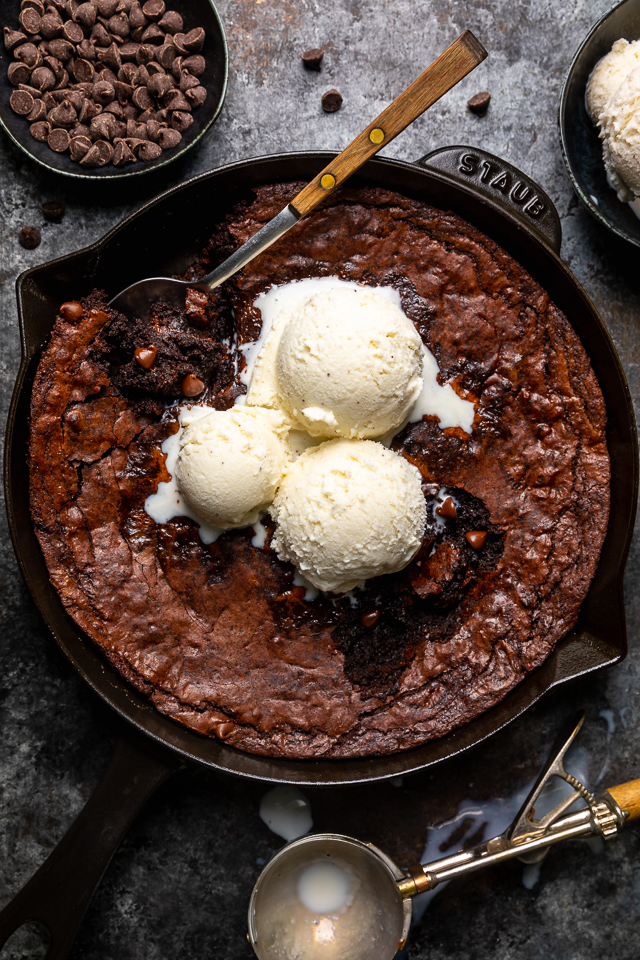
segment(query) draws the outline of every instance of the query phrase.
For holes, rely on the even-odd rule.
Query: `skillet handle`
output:
[[[39,921],[48,928],[51,940],[45,960],[63,960],[67,957],[88,904],[106,868],[133,820],[154,792],[181,764],[169,754],[162,756],[143,749],[131,740],[122,738],[117,741],[106,769],[92,795],[68,831],[36,873],[0,914],[0,949],[14,932],[27,921]]]
[[[544,242],[556,253],[560,252],[562,233],[561,222],[552,200],[545,191],[530,178],[509,163],[477,147],[453,146],[432,151],[415,162],[418,166],[445,174],[448,178],[468,186],[498,206],[512,217],[514,216],[529,229],[533,229]]]

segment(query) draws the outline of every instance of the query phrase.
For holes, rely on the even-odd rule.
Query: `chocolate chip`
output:
[[[301,54],[301,58],[305,67],[312,70],[319,71],[321,68],[321,64],[324,54],[324,50],[320,48],[312,48],[307,50]]]
[[[155,61],[150,61],[146,66],[150,78],[151,77],[160,74],[166,75],[166,71],[164,67],[159,63]],[[173,84],[173,77],[172,80],[172,86]]]
[[[11,52],[18,46],[27,40],[25,32],[13,30],[8,27],[4,27],[4,45],[7,51]]]
[[[452,497],[448,497],[436,507],[436,513],[439,515],[449,519],[455,519],[457,515],[455,503]]]
[[[47,221],[55,223],[61,223],[65,211],[65,207],[64,203],[57,201],[48,201],[41,204],[41,209],[44,216]]]
[[[59,309],[59,315],[65,320],[72,322],[77,322],[83,315],[83,308],[81,304],[75,301],[71,301],[62,304]]]
[[[40,32],[42,16],[37,11],[32,8],[24,8],[19,15],[19,21],[22,28],[27,34],[36,34]]]
[[[107,112],[103,112],[91,120],[90,127],[90,136],[94,141],[105,140],[111,140],[115,134],[115,125],[116,121],[113,115]]]
[[[344,99],[337,89],[330,89],[322,95],[322,106],[325,112],[335,112],[340,109]]]
[[[121,46],[119,51],[122,64],[129,63],[134,63],[136,60],[136,55],[139,48],[139,44],[130,41],[125,43]]]
[[[199,85],[199,80],[187,71],[183,69],[179,82],[179,88],[183,93],[192,88]]]
[[[147,89],[151,95],[157,98],[161,98],[173,88],[173,80],[165,74],[157,74],[149,78]]]
[[[191,106],[182,92],[178,89],[169,89],[165,96],[164,100],[166,108],[172,111],[182,111],[191,112]]]
[[[473,96],[468,102],[468,107],[471,112],[480,116],[484,116],[486,113],[490,104],[491,96],[490,92],[487,91],[481,92]]]
[[[173,35],[174,34],[183,31],[183,17],[176,11],[170,10],[167,11],[159,22],[158,26],[166,32]]]
[[[204,389],[204,383],[199,378],[192,374],[188,374],[183,380],[181,384],[181,391],[184,396],[189,397],[195,397],[202,393]]]
[[[550,434],[552,430],[551,425],[544,423],[540,423],[537,427],[536,431],[539,438],[544,438]]]
[[[45,59],[44,63],[53,73],[56,80],[56,84],[59,85],[63,82],[66,71],[64,71],[62,64],[57,58],[48,55]],[[67,84],[68,82],[68,73],[67,75]]]
[[[136,349],[134,354],[137,362],[145,369],[150,369],[156,359],[157,349],[154,345],[147,346]]]
[[[19,244],[26,249],[34,249],[39,246],[41,239],[41,234],[37,227],[32,226],[22,227],[18,234]]]
[[[146,86],[139,86],[134,91],[132,97],[132,102],[139,110],[143,111],[154,107],[153,99]]]
[[[133,4],[129,13],[129,22],[132,30],[144,28],[148,25],[148,21],[142,10],[139,1]]]
[[[84,38],[84,34],[81,26],[73,21],[68,21],[63,24],[62,33],[65,39],[74,44],[79,44]]]
[[[70,141],[69,150],[72,161],[80,162],[92,148],[92,144],[90,138],[86,135],[75,135],[75,131]]]
[[[90,40],[98,47],[106,47],[110,46],[112,39],[109,34],[104,25],[100,23],[96,23],[92,30]]]
[[[138,158],[148,162],[154,160],[161,156],[162,150],[160,144],[145,139],[137,151]]]
[[[136,56],[136,61],[139,65],[143,65],[155,59],[157,49],[154,45],[148,44],[139,44]]]
[[[135,156],[123,138],[121,139],[114,143],[114,149],[112,162],[114,166],[122,166],[128,163],[135,162]]]
[[[227,739],[235,728],[235,724],[231,721],[226,722],[219,722],[213,725],[213,731],[217,737],[223,740]]]
[[[362,625],[367,628],[373,627],[379,619],[381,614],[381,610],[374,610],[369,612],[363,613],[360,618]]]
[[[35,101],[32,95],[24,91],[15,90],[10,97],[10,105],[12,110],[19,115],[26,116],[30,114],[33,109]]]
[[[205,40],[205,31],[202,27],[192,29],[184,36],[183,45],[187,52],[191,54],[197,54],[202,50]]]
[[[156,61],[166,69],[170,68],[176,59],[178,53],[174,44],[169,42],[165,42],[156,50],[155,57]]]
[[[92,3],[86,2],[80,4],[75,13],[74,20],[82,26],[86,30],[90,29],[95,25],[97,11],[96,6]]]
[[[119,0],[98,0],[97,6],[99,15],[107,19],[114,15],[118,6]]]
[[[193,123],[193,119],[192,114],[181,111],[176,111],[171,114],[171,118],[170,122],[172,127],[182,133],[186,131]],[[157,114],[158,118],[161,114]]]
[[[63,23],[59,16],[54,16],[53,14],[47,13],[41,18],[40,31],[41,35],[47,40],[52,40],[55,38],[59,38],[63,32]]]
[[[114,36],[124,38],[128,37],[130,33],[130,27],[128,17],[123,11],[109,18],[107,26],[109,30]]]
[[[484,546],[487,536],[487,531],[470,531],[465,534],[465,537],[470,545],[476,550],[480,550]]]
[[[44,15],[45,10],[45,6],[42,0],[21,0],[21,10],[28,7],[37,11],[40,16]]]
[[[46,108],[44,102],[40,99],[35,99],[33,108],[26,118],[32,123],[34,123],[45,119],[47,114]]]
[[[182,139],[181,133],[177,129],[161,128],[158,135],[158,141],[162,150],[171,149],[177,147],[180,143]]]
[[[165,5],[164,0],[147,0],[142,7],[143,14],[150,20],[159,20],[165,13]]]
[[[65,99],[61,104],[49,113],[48,118],[53,127],[60,127],[70,130],[77,122],[77,112],[71,103]]]
[[[163,44],[165,39],[165,34],[156,24],[152,23],[143,31],[141,38],[141,42],[146,45],[152,45],[159,46]]]
[[[97,54],[99,62],[103,63],[115,73],[122,67],[122,61],[120,51],[118,47],[114,42],[107,48],[101,48]]]
[[[112,101],[116,96],[113,84],[104,80],[99,80],[93,84],[93,88],[92,92],[93,98],[100,105],[104,106]]]
[[[75,48],[73,44],[62,38],[52,39],[49,44],[49,50],[51,54],[63,63],[65,63],[71,58],[75,50],[81,56],[86,52],[86,57],[94,57],[95,55],[93,46],[88,41],[84,41]],[[80,48],[87,44],[87,51],[82,51]]]
[[[46,142],[50,132],[50,124],[46,121],[33,122],[30,127],[30,133],[35,140],[39,142]]]
[[[201,76],[204,72],[206,65],[205,59],[200,55],[195,55],[185,58],[182,62],[181,67],[193,75],[197,77]]]
[[[48,67],[42,66],[37,68],[31,73],[30,80],[31,85],[41,91],[51,90],[56,86],[56,81],[54,73]]]
[[[68,149],[70,140],[69,132],[65,129],[61,128],[56,128],[51,130],[47,141],[50,148],[55,152],[60,153],[64,152]]]
[[[41,64],[42,60],[42,54],[32,42],[27,42],[20,45],[14,52],[14,58],[18,61],[23,63],[27,66],[32,69]]]
[[[205,87],[199,85],[191,88],[186,91],[186,97],[193,109],[202,105],[206,99],[207,95],[207,92]]]
[[[31,77],[31,69],[24,64],[19,62],[13,62],[8,66],[7,74],[9,81],[13,86],[17,87],[21,84],[25,84],[29,82]],[[54,80],[55,85],[55,77]]]

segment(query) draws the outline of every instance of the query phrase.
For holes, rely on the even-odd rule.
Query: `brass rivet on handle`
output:
[[[336,183],[336,177],[329,173],[327,173],[322,176],[320,183],[323,189],[328,190],[332,189]]]
[[[380,128],[375,128],[370,132],[369,137],[370,141],[375,144],[379,144],[383,142],[385,135],[384,131]]]

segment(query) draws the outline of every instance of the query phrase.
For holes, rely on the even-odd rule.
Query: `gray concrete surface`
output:
[[[562,255],[599,309],[617,345],[636,404],[639,399],[640,303],[637,252],[614,243],[577,203],[565,173],[556,134],[556,104],[564,70],[590,24],[608,8],[607,0],[260,0],[218,0],[230,45],[231,73],[227,100],[218,122],[196,150],[162,174],[108,195],[41,172],[0,136],[2,349],[0,355],[0,391],[3,423],[20,357],[13,282],[21,270],[92,242],[140,202],[184,178],[232,160],[283,150],[342,147],[464,28],[472,28],[490,50],[490,60],[401,136],[385,153],[412,160],[432,148],[455,143],[477,144],[507,159],[542,183],[558,206],[564,233]],[[111,864],[82,924],[72,956],[86,960],[242,960],[253,955],[244,937],[248,895],[261,865],[282,843],[259,819],[257,807],[267,787],[191,768],[175,776],[155,795],[133,826]],[[7,903],[50,852],[90,795],[117,735],[114,720],[62,658],[36,613],[19,574],[2,515],[1,547],[0,718],[0,907]],[[640,775],[637,745],[640,593],[636,584],[640,559],[637,539],[628,562],[626,586],[630,654],[622,665],[551,696],[487,744],[443,767],[390,784],[337,790],[308,790],[315,828],[349,832],[376,843],[403,864],[421,855],[432,825],[474,805],[504,819],[506,812],[489,801],[522,791],[553,740],[556,727],[580,707],[589,717],[579,758],[593,789]],[[551,852],[538,874],[515,863],[446,887],[429,903],[405,953],[408,960],[481,960],[490,954],[498,960],[636,960],[640,953],[640,830],[632,826],[612,845],[568,844]],[[7,960],[30,960],[42,954],[41,935],[31,930],[14,939],[0,955]],[[68,209],[62,225],[44,224],[38,207],[44,199],[63,199]],[[318,44],[327,50],[321,74],[304,72],[298,55]],[[40,248],[26,252],[17,243],[17,230],[29,223],[43,228]],[[466,112],[467,97],[484,88],[494,96],[486,118]],[[344,94],[344,108],[330,116],[321,111],[320,94],[334,85]],[[488,818],[478,812],[471,832]]]

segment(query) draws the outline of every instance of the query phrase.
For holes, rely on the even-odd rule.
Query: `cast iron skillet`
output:
[[[377,159],[370,161],[353,182],[392,188],[461,214],[508,250],[538,280],[569,319],[584,344],[604,393],[608,414],[607,437],[612,463],[611,519],[597,571],[575,627],[540,668],[532,673],[495,708],[441,739],[395,756],[341,761],[292,761],[251,756],[187,729],[157,711],[113,670],[67,615],[51,584],[29,517],[26,455],[31,387],[41,350],[49,335],[58,304],[102,287],[112,294],[145,276],[183,272],[196,258],[218,220],[254,185],[285,180],[309,180],[334,156],[327,153],[288,154],[235,163],[194,178],[147,203],[91,247],[23,273],[16,282],[23,355],[10,409],[6,440],[5,483],[10,529],[19,565],[36,604],[61,649],[90,686],[133,728],[132,738],[119,742],[106,774],[75,824],[37,874],[0,916],[0,946],[21,923],[32,918],[46,924],[53,935],[48,960],[65,957],[92,892],[128,826],[151,793],[183,760],[193,760],[215,769],[267,781],[314,785],[335,785],[378,780],[422,769],[471,747],[506,725],[558,684],[620,661],[627,651],[621,578],[633,528],[638,485],[637,435],[629,391],[615,349],[604,326],[589,299],[558,256],[561,236],[559,219],[548,196],[535,183],[508,164],[476,148],[451,147],[426,156],[416,164]]]

